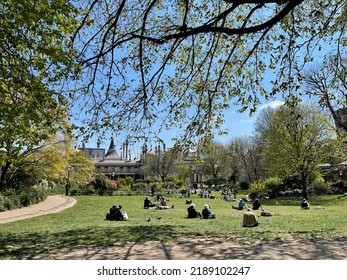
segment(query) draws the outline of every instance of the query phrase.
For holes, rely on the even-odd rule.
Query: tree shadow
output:
[[[56,259],[103,260],[107,259],[118,260],[223,260],[231,259],[250,260],[340,260],[347,259],[347,237],[331,240],[293,240],[289,241],[279,240],[266,241],[257,239],[248,239],[241,242],[237,239],[218,239],[206,236],[197,236],[183,237],[178,235],[176,226],[161,225],[143,226],[88,228],[71,230],[52,234],[48,232],[0,234],[0,259]]]
[[[38,255],[47,256],[52,252],[64,249],[84,247],[104,247],[111,246],[118,242],[122,243],[129,242],[140,242],[148,240],[170,240],[178,237],[174,226],[159,226],[154,226],[108,227],[92,227],[65,231],[57,233],[44,232],[26,233],[0,233],[0,259],[35,259]]]

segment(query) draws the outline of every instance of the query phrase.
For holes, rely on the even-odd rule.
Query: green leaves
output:
[[[332,161],[334,156],[343,157],[343,153],[338,153],[340,147],[342,147],[342,143],[336,138],[334,128],[329,122],[328,118],[319,110],[312,106],[300,104],[294,107],[283,106],[268,115],[266,128],[260,131],[262,136],[264,149],[263,154],[269,175],[283,178],[297,175],[305,192],[308,178],[317,169],[320,163]]]
[[[17,162],[30,151],[38,147],[51,136],[67,128],[68,124],[65,120],[68,115],[67,100],[63,92],[64,79],[68,77],[75,67],[74,57],[75,53],[69,43],[70,32],[77,28],[76,11],[75,7],[69,2],[60,0],[44,1],[16,0],[6,0],[1,2],[0,7],[1,14],[0,21],[0,126],[0,145],[5,147],[9,152],[6,160],[9,164]]]

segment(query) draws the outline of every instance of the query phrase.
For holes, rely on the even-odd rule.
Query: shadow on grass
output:
[[[85,246],[102,247],[111,246],[117,242],[137,242],[149,240],[171,240],[178,237],[174,226],[134,226],[126,227],[109,227],[76,229],[58,233],[41,232],[31,233],[16,233],[0,234],[0,259],[33,259],[40,255],[46,255],[50,253],[61,249]]]
[[[147,260],[161,259],[172,260],[223,260],[227,259],[256,260],[296,259],[301,260],[337,260],[347,259],[347,241],[346,237],[337,238],[333,240],[294,240],[290,241],[278,240],[267,241],[256,239],[251,241],[241,242],[233,238],[225,239],[214,239],[213,237],[199,236],[184,237],[178,235],[175,226],[146,226],[140,226],[113,228],[89,228],[72,230],[53,234],[46,232],[15,234],[0,234],[0,255],[2,259],[76,259],[85,260],[89,259],[100,260],[110,259],[115,260],[132,260],[136,259]]]

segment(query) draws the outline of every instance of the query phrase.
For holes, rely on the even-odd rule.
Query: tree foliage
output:
[[[200,136],[213,135],[215,129],[220,127],[223,121],[223,112],[232,105],[238,105],[240,110],[248,109],[253,112],[262,98],[269,99],[281,91],[286,99],[298,98],[297,89],[301,84],[302,78],[301,71],[306,64],[326,50],[326,44],[332,49],[345,47],[346,1],[340,0],[329,1],[281,0],[236,1],[230,0],[209,1],[173,0],[95,0],[86,2],[87,8],[81,19],[81,25],[74,37],[75,44],[81,47],[79,59],[83,68],[84,82],[80,87],[85,97],[82,107],[91,116],[86,122],[96,130],[114,128],[115,133],[124,130],[131,134],[139,134],[147,138],[147,132],[156,133],[151,128],[156,124],[162,130],[177,126],[181,129],[182,133],[177,135],[177,142],[183,137],[188,143]],[[264,80],[272,73],[277,74],[269,88],[264,85]]]
[[[303,105],[292,108],[292,107],[283,106],[278,109],[270,116],[269,125],[266,130],[263,130],[263,137],[264,141],[263,154],[265,165],[268,175],[283,178],[293,176],[297,176],[303,191],[304,197],[307,197],[307,183],[309,176],[317,170],[319,164],[331,161],[343,155],[340,150],[341,144],[336,138],[334,126],[329,121],[329,119],[317,109],[312,106]]]
[[[67,127],[67,98],[63,91],[64,85],[62,79],[67,77],[69,73],[74,72],[74,52],[69,41],[69,35],[76,27],[75,17],[77,10],[71,3],[62,0],[42,1],[18,0],[5,0],[0,3],[0,132],[0,146],[6,148],[7,153],[1,164],[5,164],[0,183],[2,189],[4,176],[10,165],[20,161],[20,158],[39,146],[53,135]]]
[[[157,154],[153,154],[149,153],[146,155],[145,163],[141,168],[145,176],[155,176],[161,178],[162,182],[165,182],[165,179],[170,176],[175,174],[177,171],[177,164],[176,160],[177,158],[175,154],[172,150],[168,150],[170,151],[161,151],[161,152]]]
[[[262,179],[264,174],[261,162],[261,146],[255,137],[236,137],[230,141],[226,148],[232,165],[235,173],[237,171],[241,177],[251,183],[251,182]]]
[[[22,189],[30,187],[44,180],[48,182],[49,187],[64,187],[69,180],[71,185],[75,188],[79,187],[86,186],[93,173],[94,166],[89,156],[77,150],[72,149],[71,147],[73,143],[68,140],[61,139],[57,137],[53,137],[48,140],[40,147],[32,150],[28,153],[19,157],[17,162],[9,167],[4,178],[7,187],[10,187],[16,189]]]
[[[224,146],[222,144],[214,142],[210,142],[209,144],[205,144],[199,152],[199,157],[197,160],[199,170],[201,170],[203,174],[207,175],[213,178],[223,177],[227,177],[230,171],[226,160],[227,156]]]

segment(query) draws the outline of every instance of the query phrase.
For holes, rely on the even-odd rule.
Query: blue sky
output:
[[[258,116],[260,111],[267,107],[275,108],[283,104],[284,102],[280,100],[273,100],[273,101],[260,105],[256,113],[251,116],[250,117],[248,112],[241,113],[237,112],[237,108],[231,108],[225,112],[224,117],[225,122],[221,128],[228,130],[228,134],[220,136],[218,134],[215,139],[217,141],[224,144],[229,142],[232,139],[236,137],[252,135],[255,122]],[[176,136],[177,131],[176,128],[161,134],[162,140],[166,143],[166,147],[169,148],[174,144],[171,139]],[[131,158],[137,157],[140,153],[142,143],[137,143],[135,144],[131,144],[130,147]],[[121,154],[121,150],[122,144],[125,139],[125,135],[121,135],[123,136],[115,137],[115,143],[118,154]],[[108,149],[112,135],[110,134],[105,137],[102,141],[101,148]],[[97,137],[93,137],[87,144],[86,142],[86,147],[91,148],[96,148]],[[149,149],[152,144],[154,146],[156,142],[154,141],[148,143]],[[78,143],[79,147],[82,143]]]

